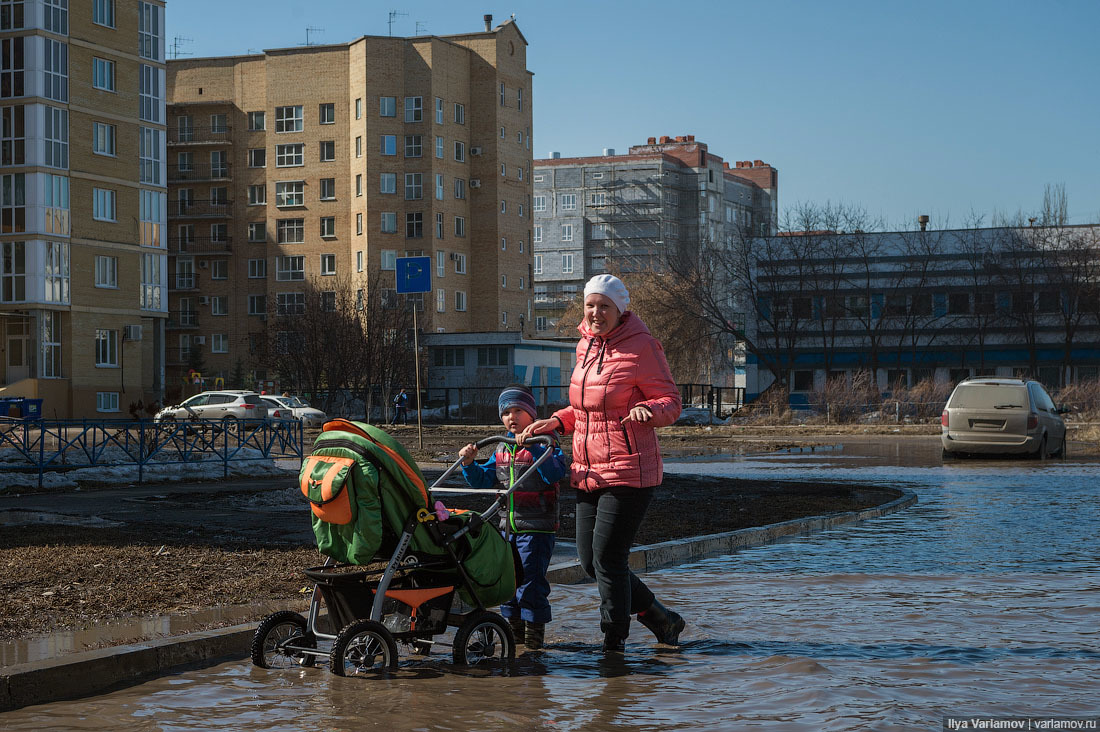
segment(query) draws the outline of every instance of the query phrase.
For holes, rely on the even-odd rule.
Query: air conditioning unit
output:
[[[199,304],[202,305],[208,305],[210,301],[210,300],[209,296],[200,296],[199,299]]]
[[[481,184],[480,179],[470,179],[469,184],[470,188],[480,188]]]
[[[471,155],[477,156],[482,154],[482,147],[478,146],[471,146],[470,151]]]
[[[201,269],[205,269],[209,267],[209,260],[199,260],[198,264]]]
[[[123,333],[123,340],[128,341],[142,341],[142,325],[125,325]]]
[[[193,344],[198,345],[206,345],[206,336],[193,336],[191,340]]]

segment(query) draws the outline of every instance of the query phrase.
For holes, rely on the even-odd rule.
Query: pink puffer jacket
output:
[[[556,412],[566,434],[573,432],[571,484],[579,490],[592,491],[612,486],[647,487],[659,485],[663,478],[663,465],[654,428],[673,424],[681,413],[681,399],[668,367],[662,347],[636,315],[628,311],[619,325],[607,337],[593,336],[583,321],[579,327],[582,337],[577,347],[577,361],[571,377],[569,393],[570,406]],[[637,405],[644,405],[652,411],[654,417],[645,423],[621,420]]]

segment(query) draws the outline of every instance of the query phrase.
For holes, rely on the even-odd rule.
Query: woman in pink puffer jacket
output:
[[[571,485],[577,489],[576,538],[579,558],[585,571],[597,581],[601,599],[601,624],[604,652],[623,652],[632,613],[663,643],[676,644],[685,624],[682,618],[659,603],[647,586],[630,570],[628,560],[631,545],[655,491],[662,481],[663,469],[655,428],[674,424],[681,411],[680,393],[673,381],[662,348],[637,315],[627,311],[630,297],[624,284],[613,275],[597,275],[585,286],[584,317],[578,328],[582,335],[569,388],[570,405],[547,419],[535,421],[519,437],[551,432],[572,433]]]

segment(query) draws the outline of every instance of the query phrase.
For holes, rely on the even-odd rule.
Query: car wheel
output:
[[[1060,447],[1056,455],[1061,458],[1065,458],[1067,455],[1067,449],[1068,441],[1067,436],[1064,432]]]
[[[1044,433],[1042,437],[1038,448],[1034,454],[1034,458],[1041,460],[1047,460],[1050,456],[1048,445],[1047,437]]]
[[[941,456],[944,461],[950,460],[955,458],[955,454],[945,448],[942,448]]]

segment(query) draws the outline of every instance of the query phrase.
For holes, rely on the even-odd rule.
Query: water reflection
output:
[[[624,658],[600,655],[595,586],[555,586],[552,599],[556,619],[548,629],[548,648],[501,667],[467,670],[451,667],[447,650],[403,659],[400,671],[380,679],[343,679],[317,668],[277,674],[237,662],[174,676],[92,699],[48,705],[4,714],[5,729],[342,730],[373,728],[420,730],[698,730],[764,728],[782,730],[935,729],[945,714],[1095,715],[1100,702],[1100,652],[1096,622],[1100,610],[1100,499],[1100,463],[1087,460],[1037,462],[989,461],[941,466],[935,446],[898,443],[870,447],[846,445],[831,452],[687,464],[670,461],[669,469],[767,480],[824,479],[904,485],[920,495],[912,509],[875,520],[651,574],[646,581],[690,621],[680,651],[652,645],[645,630],[635,625]]]

